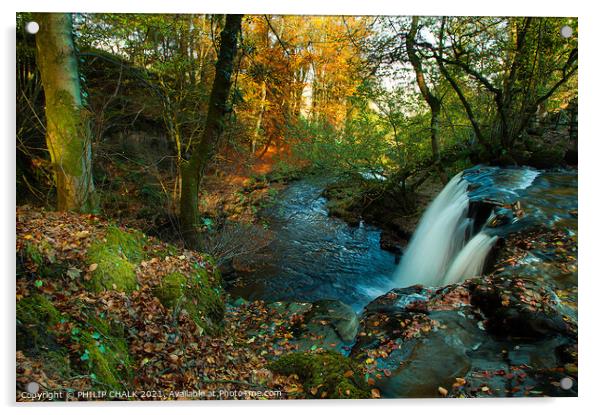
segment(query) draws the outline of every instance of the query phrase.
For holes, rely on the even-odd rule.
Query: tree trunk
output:
[[[261,128],[264,113],[267,91],[266,82],[264,79],[262,82],[261,98],[260,105],[255,128],[254,133],[252,140],[251,147],[251,155],[254,156],[256,151],[257,140],[258,140]]]
[[[230,91],[234,60],[237,50],[237,39],[241,29],[242,15],[227,15],[225,26],[221,33],[221,40],[218,59],[216,63],[216,70],[210,97],[206,122],[204,131],[200,140],[192,143],[190,160],[182,162],[182,186],[180,204],[180,223],[182,234],[187,245],[193,248],[198,245],[198,236],[196,227],[198,220],[198,199],[199,183],[207,163],[211,158],[223,129],[225,115],[228,111],[227,102]]]
[[[423,97],[429,106],[431,111],[431,123],[430,127],[432,154],[433,154],[433,161],[436,166],[443,184],[447,183],[447,178],[441,163],[440,149],[439,144],[440,119],[441,105],[441,100],[431,92],[426,82],[420,59],[416,53],[415,44],[415,40],[418,29],[418,17],[413,16],[410,31],[406,37],[406,47],[409,59],[415,73],[417,83],[420,91]]]
[[[57,210],[93,211],[95,207],[94,187],[92,173],[92,160],[89,121],[88,115],[82,103],[78,65],[73,43],[71,14],[58,13],[35,13],[35,18],[41,27],[36,37],[36,57],[45,96],[46,140],[52,163],[57,191]]]

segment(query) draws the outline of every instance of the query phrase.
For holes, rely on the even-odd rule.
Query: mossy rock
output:
[[[50,300],[44,296],[39,294],[34,294],[20,300],[17,304],[16,310],[17,318],[22,324],[38,324],[42,322],[47,325],[50,326],[57,324],[60,320],[61,314],[54,306]]]
[[[125,336],[123,326],[108,324],[105,319],[91,318],[87,323],[88,327],[77,336],[77,340],[82,346],[82,352],[79,358],[81,364],[89,374],[100,389],[110,388],[120,390],[129,384],[133,376],[132,363],[127,342]]]
[[[81,345],[81,354],[69,357],[69,349],[58,342],[53,326],[69,319],[69,316],[63,315],[57,310],[49,299],[38,293],[20,300],[17,304],[17,350],[21,350],[26,354],[34,357],[43,364],[44,370],[48,375],[63,379],[71,377],[76,367],[82,372],[91,376],[100,389],[105,390],[109,387],[121,390],[132,378],[132,366],[123,326],[111,324],[104,319],[93,317],[87,320],[84,327],[78,324],[73,330],[68,342]],[[66,342],[64,337],[60,343]]]
[[[370,398],[369,387],[362,375],[360,368],[353,360],[333,351],[325,351],[318,353],[305,352],[289,354],[270,364],[269,368],[274,372],[285,375],[296,374],[302,382],[307,398],[359,399]]]
[[[55,252],[53,248],[48,241],[44,240],[34,242],[29,240],[18,254],[23,262],[21,263],[29,263],[30,265],[29,270],[35,272],[37,276],[47,278],[57,278],[64,274],[68,269],[68,265],[64,263],[56,261]]]
[[[121,254],[131,262],[134,263],[140,263],[145,257],[144,247],[147,245],[147,237],[141,232],[133,230],[125,231],[115,226],[109,226],[105,237],[107,246]]]
[[[17,331],[17,349],[31,352],[33,354],[37,354],[45,350],[57,350],[60,348],[53,333],[52,326],[56,325],[61,319],[61,313],[57,310],[49,299],[39,294],[35,294],[24,298],[17,302],[16,307]]]
[[[48,375],[63,378],[71,376],[71,370],[68,349],[59,344],[53,328],[63,317],[48,298],[38,293],[18,301],[16,306],[17,328],[17,349],[41,362],[45,371]]]
[[[89,287],[96,292],[114,289],[120,291],[130,292],[136,289],[138,284],[135,272],[136,267],[145,257],[144,247],[146,243],[146,236],[138,232],[127,232],[111,225],[108,229],[104,240],[98,240],[89,247],[87,255],[87,265],[97,264],[96,269],[92,272]]]
[[[154,288],[153,293],[165,307],[174,310],[185,310],[200,328],[210,333],[215,333],[221,330],[225,309],[224,301],[218,275],[214,275],[214,279],[210,280],[208,271],[199,267],[192,275],[188,276],[178,272],[171,273],[165,276],[160,285]]]

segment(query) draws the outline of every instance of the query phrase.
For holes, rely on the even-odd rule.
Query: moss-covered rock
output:
[[[16,310],[17,312],[17,320],[22,324],[27,324],[29,325],[42,323],[48,326],[56,325],[60,321],[61,313],[57,310],[49,299],[42,295],[38,294],[34,294],[20,300],[17,304]]]
[[[305,392],[308,398],[332,398],[361,399],[370,397],[369,388],[362,375],[360,368],[353,360],[333,351],[326,351],[319,353],[295,353],[289,354],[270,364],[270,370],[285,375],[297,374],[303,384]]]
[[[121,291],[130,292],[136,289],[138,283],[136,277],[135,270],[138,263],[145,257],[144,248],[146,241],[144,234],[132,231],[127,232],[113,226],[108,228],[105,238],[95,242],[89,247],[87,255],[87,262],[89,266],[96,264],[95,268],[92,272],[89,287],[95,291],[99,291],[115,289]]]
[[[49,376],[56,376],[62,378],[69,377],[71,373],[70,361],[67,348],[59,344],[53,327],[60,322],[63,317],[48,298],[38,293],[18,301],[16,309],[17,325],[17,349],[30,356],[34,356],[43,364],[44,370]]]
[[[114,226],[110,226],[107,230],[105,238],[107,246],[119,253],[133,263],[138,263],[145,258],[144,248],[147,242],[146,237],[142,232],[131,230],[126,231]]]
[[[164,277],[160,285],[154,288],[153,293],[161,302],[167,308],[186,311],[198,326],[210,333],[214,333],[220,330],[224,315],[225,307],[220,283],[219,274],[214,274],[212,279],[206,269],[198,267],[192,275],[185,275],[179,272],[170,273]]]
[[[24,298],[17,302],[16,308],[17,328],[17,349],[22,350],[29,350],[34,353],[38,353],[43,350],[53,350],[58,349],[55,337],[51,328],[60,321],[61,315],[49,299],[39,294],[35,294]]]
[[[82,345],[79,359],[85,369],[102,390],[108,387],[118,390],[129,383],[132,377],[132,364],[128,349],[128,345],[125,339],[123,326],[112,325],[101,319],[91,318],[86,328],[78,335],[76,341]]]
[[[120,389],[132,378],[132,366],[123,326],[111,324],[102,318],[91,317],[83,324],[77,323],[72,330],[70,337],[58,336],[55,327],[59,323],[69,321],[69,316],[61,314],[47,297],[38,294],[21,299],[17,304],[17,348],[41,362],[46,373],[62,379],[69,377],[73,372],[73,368],[91,377],[102,390],[109,388]],[[79,350],[79,354],[69,353],[67,346],[72,350]]]
[[[67,264],[61,262],[57,262],[54,249],[49,242],[44,239],[38,241],[28,241],[23,247],[18,254],[23,262],[28,264],[28,269],[34,272],[38,277],[47,278],[56,278],[64,274],[68,268]]]

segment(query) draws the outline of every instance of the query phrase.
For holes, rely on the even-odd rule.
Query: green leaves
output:
[[[202,218],[202,222],[205,227],[209,230],[211,230],[214,224],[214,221],[210,218]]]

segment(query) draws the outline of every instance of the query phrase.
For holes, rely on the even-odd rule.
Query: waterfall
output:
[[[442,285],[446,285],[460,282],[466,279],[480,275],[482,272],[487,255],[497,240],[498,236],[492,236],[488,235],[483,232],[480,232],[474,236],[458,254],[445,275]]]
[[[468,216],[469,199],[467,193],[468,184],[459,172],[445,187],[430,205],[421,219],[398,268],[395,275],[395,281],[403,286],[419,284],[427,286],[438,286],[459,281],[479,274],[482,270],[487,254],[497,239],[482,232],[473,237],[472,221]]]

